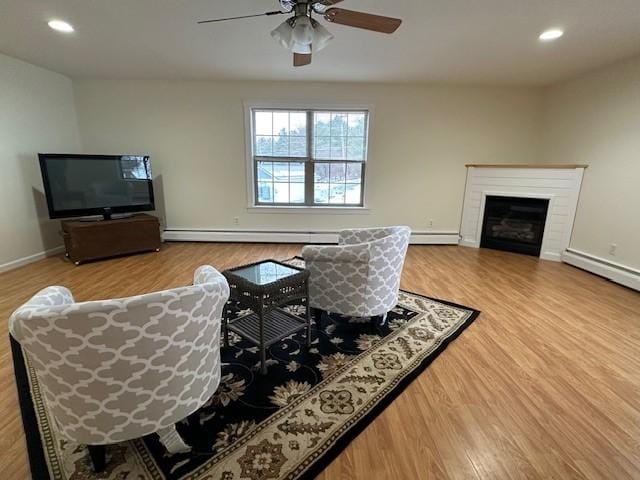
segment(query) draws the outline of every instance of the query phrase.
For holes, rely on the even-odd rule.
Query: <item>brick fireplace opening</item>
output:
[[[480,246],[484,248],[496,249],[536,256],[540,255],[549,204],[549,199],[497,196],[487,196],[486,199]]]

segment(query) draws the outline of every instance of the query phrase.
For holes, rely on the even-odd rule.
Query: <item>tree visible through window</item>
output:
[[[252,109],[252,116],[255,205],[359,206],[363,204],[365,166],[367,146],[368,111],[290,110],[276,110]]]

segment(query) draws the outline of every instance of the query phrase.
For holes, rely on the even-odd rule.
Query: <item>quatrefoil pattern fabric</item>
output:
[[[364,229],[352,229],[339,232],[339,246],[307,246],[303,250],[306,268],[310,270],[310,302],[312,307],[348,316],[365,317],[385,314],[393,308],[397,302],[402,270],[411,232],[409,227],[399,226],[395,227]]]
[[[10,332],[28,354],[29,360],[36,373],[39,386],[60,432],[69,439],[86,444],[107,444],[140,437],[171,425],[193,413],[213,395],[220,382],[220,325],[222,310],[229,296],[229,287],[223,276],[211,266],[202,266],[195,272],[194,285],[122,299],[75,303],[70,290],[60,286],[49,287],[41,291],[13,314],[10,320]]]

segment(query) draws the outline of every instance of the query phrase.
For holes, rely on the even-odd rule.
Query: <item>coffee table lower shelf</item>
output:
[[[277,342],[299,331],[310,328],[309,321],[289,313],[280,308],[275,308],[265,313],[263,320],[257,313],[251,313],[237,318],[228,322],[227,329],[250,341],[261,349],[261,373],[266,373],[265,360],[267,348]],[[263,337],[262,342],[260,336],[260,325],[263,324]],[[307,333],[307,343],[310,343],[310,330]],[[228,339],[225,337],[225,345],[228,345]]]

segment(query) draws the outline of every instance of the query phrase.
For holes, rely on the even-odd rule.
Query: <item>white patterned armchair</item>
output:
[[[310,272],[309,286],[311,307],[347,316],[362,317],[385,316],[397,303],[401,275],[411,232],[410,228],[405,226],[345,230],[340,232],[338,246],[305,246],[302,252],[306,267]]]
[[[220,330],[222,310],[229,296],[229,287],[224,277],[210,265],[196,269],[193,285],[121,299],[75,303],[70,291],[64,287],[54,286],[43,289],[12,315],[9,326],[11,334],[21,345],[35,371],[40,386],[61,433],[69,439],[88,446],[96,471],[104,469],[104,445],[128,440],[157,432],[168,451],[175,452],[188,449],[175,430],[175,423],[186,418],[204,404],[215,393],[220,381]]]

